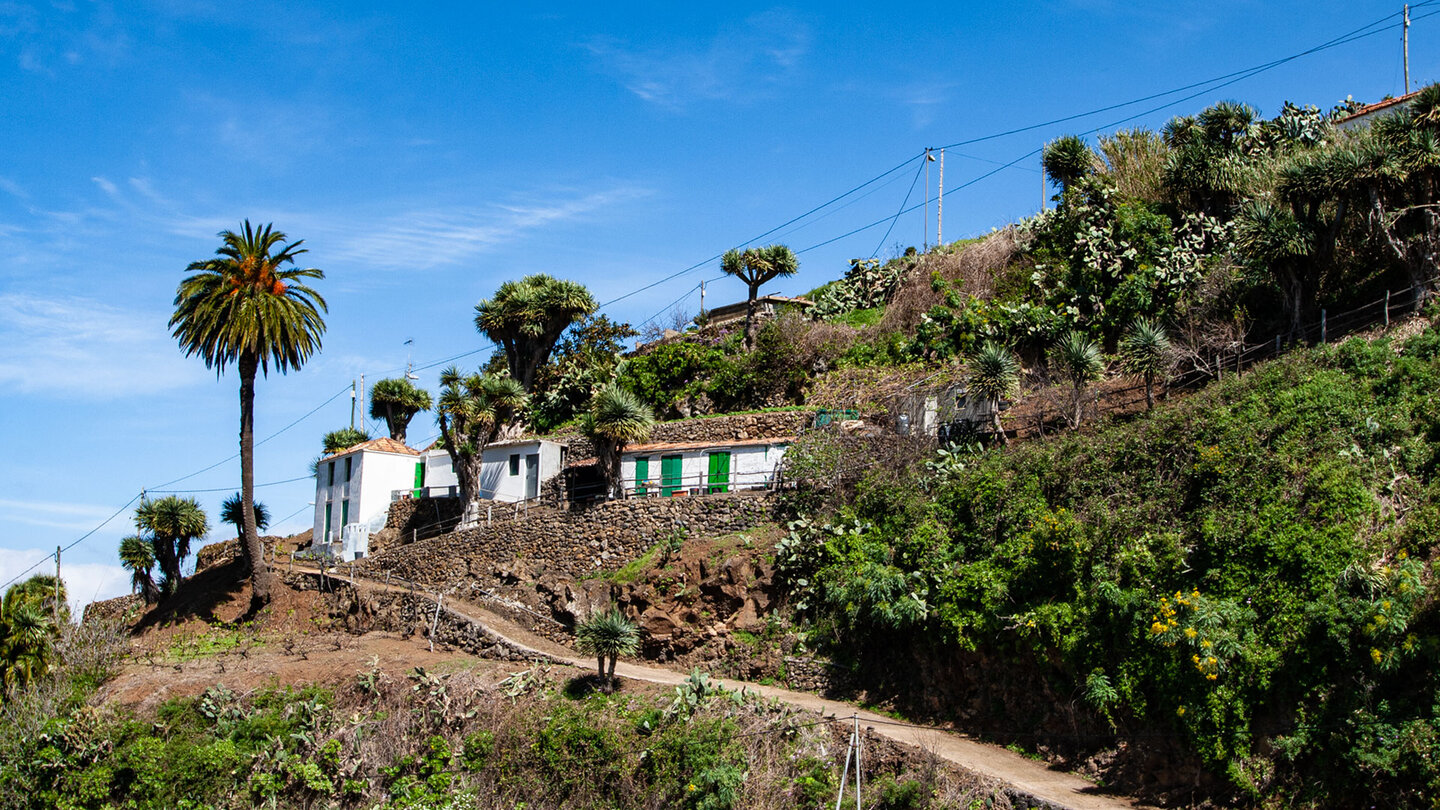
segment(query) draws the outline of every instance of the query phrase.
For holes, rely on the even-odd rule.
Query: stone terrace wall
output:
[[[794,436],[814,421],[814,410],[797,410],[694,418],[656,423],[651,432],[649,443],[724,441]],[[587,439],[577,433],[553,437],[569,444],[569,458],[574,461],[592,457],[594,453],[593,447]]]
[[[690,536],[703,536],[743,530],[773,518],[776,498],[770,492],[738,492],[694,497],[632,499],[604,502],[584,509],[564,510],[548,507],[534,507],[518,520],[453,533],[386,551],[359,560],[354,567],[364,575],[382,578],[387,571],[406,580],[442,589],[465,580],[492,579],[500,567],[511,570],[520,565],[533,575],[543,571],[575,578],[616,569],[637,558],[658,541],[681,529]]]
[[[137,615],[144,610],[146,606],[140,596],[135,594],[131,594],[106,600],[93,602],[86,605],[83,612],[83,622],[121,620],[127,618],[133,610]]]

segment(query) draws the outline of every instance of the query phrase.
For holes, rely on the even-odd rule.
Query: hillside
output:
[[[811,635],[850,667],[871,696],[915,715],[946,719],[1043,753],[1161,802],[1349,806],[1361,802],[1427,807],[1440,787],[1432,746],[1440,721],[1434,673],[1440,646],[1434,603],[1437,439],[1440,435],[1440,332],[1433,327],[1411,338],[1362,338],[1299,352],[1142,415],[1010,449],[913,458],[909,467],[872,469],[847,497],[802,505],[812,511],[781,544],[777,562]]]

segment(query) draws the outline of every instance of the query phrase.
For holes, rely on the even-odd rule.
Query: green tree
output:
[[[160,590],[153,577],[153,572],[156,562],[153,546],[147,539],[135,534],[122,539],[119,549],[119,556],[122,567],[131,573],[132,592],[141,595],[146,604],[150,604],[160,599]]]
[[[144,499],[136,509],[134,518],[136,527],[151,544],[156,562],[162,575],[159,587],[162,598],[172,596],[182,581],[181,567],[185,558],[189,556],[191,543],[209,532],[208,517],[195,499],[170,495],[157,499]]]
[[[222,504],[221,511],[221,521],[234,527],[237,532],[237,538],[243,538],[243,498],[237,493],[227,498]],[[267,509],[263,503],[256,501],[253,505],[254,524],[258,531],[265,531],[269,527],[270,516]]]
[[[639,650],[639,631],[637,626],[625,617],[619,609],[613,608],[594,614],[576,627],[576,647],[581,652],[597,658],[597,674],[600,679],[613,686],[617,657],[634,655]]]
[[[476,305],[475,324],[478,330],[503,349],[510,373],[527,394],[532,390],[537,370],[544,365],[565,328],[598,309],[595,300],[582,284],[554,278],[545,274],[537,274],[503,283],[493,296]]]
[[[370,440],[370,436],[366,431],[351,427],[343,427],[326,433],[322,438],[323,455],[332,455],[343,452],[356,445]]]
[[[1043,169],[1052,182],[1067,190],[1081,179],[1094,173],[1100,164],[1097,156],[1080,137],[1067,134],[1046,145],[1042,152],[1042,165]]]
[[[723,255],[720,267],[724,273],[737,278],[747,285],[747,305],[745,331],[745,347],[748,351],[753,347],[756,331],[755,313],[757,297],[761,286],[775,278],[791,276],[798,271],[798,260],[791,249],[781,243],[762,248],[747,248],[743,252],[732,249]]]
[[[388,378],[376,382],[371,390],[370,414],[372,418],[385,420],[391,439],[405,444],[408,425],[418,412],[430,409],[432,402],[429,392],[415,386],[407,378]]]
[[[621,475],[621,458],[627,444],[645,442],[655,421],[651,409],[635,395],[613,383],[598,391],[592,401],[591,408],[582,419],[581,429],[594,445],[598,463],[610,497],[623,497],[623,483]]]
[[[1161,325],[1143,317],[1136,319],[1122,337],[1119,344],[1121,368],[1127,373],[1142,380],[1145,387],[1147,410],[1153,409],[1155,382],[1166,382],[1175,362],[1173,347],[1167,332]]]
[[[0,702],[3,702],[4,692],[23,687],[33,679],[42,675],[48,670],[52,657],[54,641],[60,629],[56,620],[69,621],[68,608],[64,608],[66,595],[63,583],[58,585],[59,602],[57,603],[57,582],[54,576],[38,575],[8,588],[0,605],[0,687]]]
[[[490,374],[473,374],[463,377],[454,366],[442,370],[440,378],[442,389],[436,405],[437,421],[457,479],[457,485],[464,508],[460,528],[467,528],[478,523],[483,455],[486,446],[495,441],[525,405],[526,393],[514,379]]]
[[[1082,424],[1089,384],[1102,376],[1105,368],[1104,357],[1099,345],[1080,332],[1072,331],[1062,336],[1051,350],[1047,359],[1053,374],[1071,385],[1069,408],[1065,416],[1072,431]]]
[[[256,228],[246,219],[240,232],[224,231],[219,234],[222,244],[214,258],[190,264],[186,271],[193,273],[180,283],[174,301],[175,311],[168,323],[187,356],[198,355],[219,374],[234,363],[240,376],[240,432],[241,496],[247,502],[253,502],[254,474],[254,390],[257,371],[267,375],[272,365],[281,373],[300,368],[321,346],[327,303],[305,282],[325,277],[321,269],[292,267],[297,256],[307,251],[270,225]],[[256,527],[247,519],[241,548],[252,579],[252,608],[268,603],[272,595],[273,577],[265,563]]]
[[[567,422],[586,409],[594,392],[614,380],[626,347],[624,341],[639,334],[627,323],[617,323],[602,315],[591,315],[569,328],[557,343],[549,362],[538,371],[530,403],[530,422],[537,431],[547,431]]]
[[[968,361],[965,376],[969,396],[973,396],[989,410],[992,430],[1003,445],[1008,441],[1000,421],[1000,404],[1002,400],[1012,395],[1018,386],[1020,377],[1018,360],[1008,348],[992,341],[985,341]]]

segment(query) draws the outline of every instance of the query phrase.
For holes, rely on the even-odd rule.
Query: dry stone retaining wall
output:
[[[617,569],[644,554],[653,544],[681,532],[688,536],[705,536],[743,530],[773,518],[775,497],[769,492],[738,492],[691,497],[669,498],[643,498],[604,502],[582,509],[563,510],[552,507],[533,507],[521,516],[503,523],[456,532],[381,552],[356,562],[355,570],[362,575],[382,579],[387,571],[408,581],[443,589],[466,580],[491,579],[502,573],[530,580],[543,571],[576,579]]]

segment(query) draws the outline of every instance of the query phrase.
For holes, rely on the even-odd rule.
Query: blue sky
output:
[[[699,268],[607,307],[609,315],[638,324],[671,308],[698,309],[697,283],[721,275],[710,257],[758,236],[935,146],[950,145],[1170,90],[1297,54],[1399,12],[1399,2],[1226,2],[1147,4],[1081,0],[879,10],[872,4],[551,6],[543,12],[481,4],[430,5],[423,11],[369,3],[0,2],[0,473],[0,582],[93,529],[139,492],[210,466],[236,453],[238,382],[181,355],[165,326],[183,267],[214,252],[217,232],[251,218],[305,239],[331,309],[322,352],[299,372],[259,382],[256,435],[265,438],[341,394],[257,450],[258,483],[303,477],[324,431],[349,423],[349,383],[362,372],[371,381],[484,347],[472,324],[473,306],[506,279],[540,271],[580,280],[605,302],[703,261]],[[1042,194],[1037,156],[978,180],[1060,134],[1148,124],[1234,98],[1272,115],[1286,99],[1328,107],[1349,95],[1368,102],[1403,92],[1398,16],[1375,35],[1297,59],[1224,87],[1212,84],[1121,109],[946,150],[945,238],[979,234],[1035,212]],[[836,239],[899,211],[920,165],[915,160],[837,204],[764,238],[800,250],[801,272],[771,290],[796,295],[840,275],[852,256],[886,255],[927,238],[924,210]],[[81,602],[126,591],[113,551],[131,527],[127,510],[63,557],[74,597]],[[1440,2],[1413,9],[1411,84],[1440,79]],[[286,533],[307,527],[314,485],[304,480],[257,490]],[[171,488],[238,489],[238,460],[185,479]],[[711,306],[744,296],[738,282],[709,284]],[[226,492],[195,492],[213,516]],[[435,432],[425,413],[411,427],[415,440]],[[459,359],[472,367],[489,354],[483,350]],[[433,391],[438,366],[420,372]],[[923,174],[909,204],[924,200]]]

